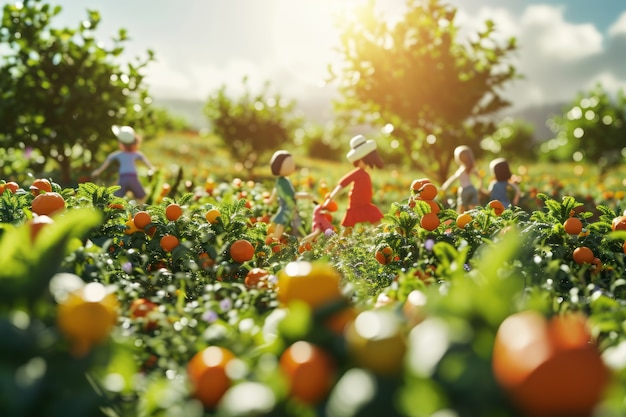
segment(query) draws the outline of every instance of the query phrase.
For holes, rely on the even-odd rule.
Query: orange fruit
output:
[[[289,263],[278,272],[277,292],[278,301],[284,304],[288,304],[293,301],[298,300],[307,303],[310,307],[315,308],[321,305],[341,298],[342,294],[340,288],[340,275],[331,264],[321,261],[298,261]]]
[[[420,179],[415,179],[411,184],[411,189],[413,193],[417,193],[425,184],[430,183],[430,179],[428,178],[418,178]]]
[[[269,275],[268,271],[262,268],[255,267],[248,272],[245,277],[244,282],[245,286],[249,288],[256,288],[261,280],[265,279]]]
[[[330,315],[324,319],[324,326],[326,327],[335,333],[343,336],[345,330],[350,323],[352,323],[358,314],[358,312],[355,308],[351,306],[347,306],[339,311]]]
[[[419,196],[420,198],[424,200],[432,200],[436,198],[437,196],[438,191],[437,187],[433,184],[429,182],[430,183],[426,183],[418,190]]]
[[[387,246],[384,247],[376,251],[375,256],[376,259],[380,264],[385,265],[391,262],[391,261],[393,257],[393,251],[391,247]]]
[[[571,235],[577,235],[581,233],[583,228],[583,226],[582,222],[579,218],[575,217],[569,217],[563,224],[564,228],[566,232],[567,233]]]
[[[2,191],[7,190],[14,194],[19,190],[19,184],[13,181],[10,181],[3,184],[3,186]]]
[[[472,216],[468,213],[467,212],[461,214],[457,216],[456,223],[457,227],[464,229],[467,224],[472,221]]]
[[[139,229],[143,229],[151,223],[152,221],[151,217],[149,213],[145,211],[138,211],[134,216],[133,218],[135,226]]]
[[[249,261],[253,258],[255,250],[254,246],[247,240],[243,239],[238,239],[231,244],[230,249],[230,254],[232,259],[236,262],[241,263]]]
[[[577,313],[566,313],[548,320],[541,314],[531,311],[525,311],[508,316],[499,327],[495,338],[492,359],[493,372],[496,379],[526,416],[591,416],[592,410],[601,399],[611,377],[596,346],[591,341],[591,335],[586,325],[586,317]]]
[[[161,238],[160,243],[160,245],[163,250],[167,252],[170,252],[179,245],[179,240],[176,236],[172,235],[165,235]]]
[[[52,192],[52,186],[49,180],[44,178],[39,178],[41,179],[35,179],[31,185],[30,188],[31,191],[34,195],[38,195],[41,191],[48,192]]]
[[[182,208],[179,204],[175,203],[170,203],[166,208],[165,212],[166,218],[170,221],[175,221],[181,217],[183,213],[183,209]]]
[[[612,229],[613,231],[622,230],[626,230],[626,215],[622,215],[617,217],[612,220]]]
[[[313,344],[306,341],[297,341],[284,350],[279,361],[280,367],[288,382],[289,392],[290,396],[305,404],[313,405],[322,401],[329,392],[332,385],[335,373],[335,368],[331,356],[321,348]]]
[[[192,387],[192,395],[203,403],[205,407],[210,409],[214,408],[231,385],[231,379],[227,373],[227,364],[236,358],[234,354],[229,350],[225,348],[216,346],[209,346],[195,354],[187,364],[187,369],[188,377]]]
[[[502,214],[505,209],[504,205],[498,200],[491,200],[488,204],[487,206],[493,209],[495,214],[498,216]]]
[[[115,293],[107,291],[105,286],[96,282],[91,282],[69,293],[57,306],[57,323],[60,330],[72,343],[72,353],[77,356],[82,356],[89,352],[93,345],[103,342],[109,335],[117,321],[118,302]]]
[[[137,232],[141,232],[143,230],[138,228],[137,229],[136,223],[135,225],[134,219],[131,218],[125,222],[126,229],[124,231],[125,234],[130,235]]]
[[[35,241],[37,237],[41,232],[42,228],[50,224],[54,223],[53,219],[46,215],[38,215],[33,217],[33,219],[29,221],[31,241]]]
[[[425,293],[419,290],[412,290],[408,295],[402,307],[402,311],[404,316],[407,320],[410,327],[414,327],[425,319],[425,306],[427,301],[427,297]]]
[[[152,312],[158,309],[158,304],[151,301],[145,298],[139,298],[134,300],[131,304],[129,308],[129,313],[131,318],[135,319],[139,319],[146,320],[143,325],[146,330],[151,330],[157,327],[157,323],[154,319],[145,319],[150,316]]]
[[[213,208],[211,209],[210,209],[206,212],[205,217],[208,222],[212,224],[214,224],[218,222],[217,218],[221,216],[220,210]]]
[[[595,256],[592,250],[585,246],[575,248],[572,255],[574,260],[577,264],[590,264],[594,261]]]
[[[420,221],[420,223],[421,227],[425,229],[425,230],[432,231],[436,229],[440,224],[440,220],[437,214],[430,212],[432,213],[425,213],[422,217]]]
[[[33,212],[39,215],[47,215],[49,216],[63,210],[65,207],[65,201],[63,197],[58,193],[54,192],[50,192],[46,193],[42,193],[38,195],[32,200],[31,204],[31,208]]]
[[[430,212],[434,214],[438,214],[440,212],[441,208],[438,202],[434,200],[423,200],[430,205]]]

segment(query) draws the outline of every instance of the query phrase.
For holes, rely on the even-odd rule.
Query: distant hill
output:
[[[174,116],[182,118],[186,120],[192,128],[200,130],[209,126],[208,122],[203,113],[204,102],[200,100],[177,99],[167,98],[160,98],[154,97],[154,106],[164,109]]]
[[[545,105],[529,107],[519,110],[508,111],[501,113],[503,117],[508,116],[518,119],[524,120],[534,126],[536,139],[540,142],[544,141],[553,137],[553,134],[547,126],[546,121],[554,115],[561,114],[565,105],[564,103],[553,103]],[[199,129],[209,128],[209,124],[202,111],[205,102],[198,100],[176,99],[162,99],[154,98],[154,102],[155,106],[160,107],[168,111],[173,115],[180,117],[186,120],[193,129]],[[314,97],[306,101],[298,101],[298,109],[308,118],[319,123],[329,120],[332,116],[332,109],[329,97]]]

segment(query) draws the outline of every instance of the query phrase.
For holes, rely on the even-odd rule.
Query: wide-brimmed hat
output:
[[[355,162],[363,158],[369,154],[373,151],[377,149],[376,143],[374,140],[370,140],[366,139],[363,135],[357,135],[350,140],[350,150],[346,156],[349,162]]]
[[[125,144],[131,144],[135,142],[136,138],[135,131],[132,127],[128,126],[120,126],[114,125],[112,127],[112,131],[119,141]]]

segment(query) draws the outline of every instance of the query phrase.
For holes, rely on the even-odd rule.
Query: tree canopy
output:
[[[148,50],[145,58],[123,66],[117,63],[124,50],[124,44],[128,39],[126,30],[121,28],[109,47],[95,38],[94,33],[100,21],[99,12],[91,10],[77,28],[53,28],[52,21],[62,11],[60,6],[53,7],[40,0],[25,0],[21,3],[4,5],[0,30],[0,46],[4,49],[0,69],[0,142],[4,148],[26,149],[33,148],[40,151],[45,161],[54,159],[60,167],[63,181],[70,180],[71,163],[88,164],[97,152],[109,152],[117,144],[110,128],[115,124],[132,124],[139,129],[148,126],[150,98],[143,84],[143,70],[153,58],[153,52]]]
[[[446,177],[453,158],[452,150],[463,143],[478,152],[480,140],[494,131],[497,127],[492,116],[510,104],[501,97],[501,88],[508,82],[518,77],[516,70],[507,60],[516,47],[515,38],[499,43],[494,22],[486,20],[484,29],[473,34],[465,42],[457,39],[459,28],[455,25],[456,9],[437,0],[407,0],[405,15],[393,23],[388,22],[382,14],[376,11],[376,0],[371,0],[356,9],[352,19],[337,19],[341,35],[339,51],[343,58],[343,67],[332,74],[332,79],[338,82],[342,99],[336,103],[338,110],[348,114],[353,123],[365,123],[380,129],[397,151],[405,155],[410,165],[440,180]]]
[[[579,162],[590,161],[598,165],[602,173],[623,161],[626,156],[626,147],[623,142],[626,135],[626,96],[623,90],[618,91],[614,99],[610,96],[600,83],[588,91],[580,92],[574,100],[564,107],[562,114],[553,117],[548,121],[548,125],[555,134],[554,138],[542,144],[541,149],[543,154],[554,160]]]
[[[204,113],[208,120],[214,133],[221,138],[224,145],[235,159],[241,163],[243,168],[251,172],[256,165],[258,159],[293,142],[293,138],[296,127],[300,125],[300,119],[294,115],[295,101],[285,99],[279,94],[270,94],[270,82],[265,82],[261,91],[255,94],[250,89],[247,76],[242,81],[244,88],[244,93],[237,97],[231,97],[227,91],[227,87],[223,85],[209,96],[204,107]]]

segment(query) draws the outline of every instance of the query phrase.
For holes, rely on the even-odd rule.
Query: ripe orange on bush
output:
[[[563,224],[564,228],[566,232],[567,233],[571,235],[577,235],[581,233],[583,228],[583,226],[582,222],[579,218],[575,217],[569,217]]]
[[[492,359],[492,364],[494,375],[499,384],[507,391],[526,416],[590,416],[592,410],[601,399],[610,378],[609,372],[605,365],[597,348],[591,341],[591,336],[584,315],[577,313],[568,313],[548,319],[536,312],[524,311],[510,316],[503,321],[496,334]]]
[[[244,282],[245,286],[249,288],[256,288],[259,284],[260,281],[267,278],[270,272],[262,268],[255,267],[250,270],[246,275]]]
[[[9,190],[11,193],[15,194],[19,188],[19,184],[13,181],[9,181],[0,185],[0,194],[4,192],[5,190]]]
[[[64,209],[65,207],[65,201],[63,197],[58,193],[54,192],[50,192],[46,193],[42,193],[38,195],[32,200],[31,204],[31,208],[33,212],[39,215],[47,215],[49,216]]]
[[[152,222],[151,217],[149,213],[145,211],[138,211],[134,216],[133,218],[135,226],[139,229],[143,229],[149,224]]]
[[[488,207],[492,208],[497,216],[501,215],[505,209],[504,205],[498,200],[492,200],[488,203]]]
[[[53,219],[46,215],[38,215],[33,217],[33,219],[29,221],[31,242],[32,241],[34,242],[44,226],[55,223]]]
[[[574,261],[578,264],[591,264],[594,260],[595,256],[592,250],[585,246],[575,248],[572,255]]]
[[[221,216],[220,210],[213,208],[211,209],[210,209],[206,212],[205,217],[208,222],[212,224],[214,224],[218,222],[217,218]]]
[[[280,367],[288,381],[289,391],[289,395],[294,398],[303,403],[312,405],[318,403],[324,399],[330,390],[333,380],[335,372],[335,367],[331,356],[320,347],[305,341],[297,341],[284,350],[279,361]]]
[[[425,230],[432,231],[436,229],[440,224],[440,220],[437,214],[431,212],[429,213],[425,213],[422,217],[420,221],[420,223],[421,227],[425,229]]]
[[[131,304],[129,308],[129,313],[131,318],[136,319],[144,319],[150,315],[150,313],[158,309],[159,305],[145,298],[139,298],[134,300]],[[149,319],[144,322],[143,327],[147,330],[151,330],[157,327],[157,323],[154,319]]]
[[[289,262],[278,274],[277,291],[277,297],[280,302],[284,304],[288,304],[295,300],[303,301],[313,308],[332,301],[340,299],[342,295],[340,288],[340,275],[332,265],[322,261],[317,261],[311,262],[305,261]]]
[[[622,216],[615,217],[612,221],[612,229],[613,231],[622,230],[626,230],[626,215],[622,215]]]
[[[411,184],[411,190],[415,193],[416,193],[426,184],[431,182],[429,178],[418,178],[420,179],[415,179]]]
[[[225,348],[217,346],[210,346],[195,354],[187,364],[187,368],[188,376],[192,386],[192,395],[203,403],[205,407],[210,409],[214,408],[231,385],[231,379],[228,375],[226,369],[229,362],[235,359],[235,355],[229,350]]]
[[[41,179],[35,179],[31,185],[30,188],[31,191],[34,195],[38,195],[41,191],[48,192],[52,192],[52,186],[49,180],[44,178],[39,178]]]
[[[160,243],[160,245],[163,250],[167,252],[170,252],[179,245],[179,240],[176,236],[172,235],[165,235],[161,238]]]
[[[437,196],[438,191],[437,187],[433,184],[429,182],[430,183],[425,183],[418,191],[420,197],[424,200],[432,200],[436,198]]]
[[[165,212],[166,218],[170,221],[175,221],[181,217],[183,213],[183,209],[182,208],[179,204],[175,203],[170,203],[166,208]]]
[[[393,257],[393,251],[391,247],[387,246],[384,247],[376,251],[375,256],[376,259],[380,264],[385,265],[391,262],[391,261]]]
[[[472,217],[469,213],[465,212],[465,213],[460,214],[457,216],[456,223],[457,227],[464,229],[467,224],[472,221]]]
[[[249,261],[253,258],[255,250],[254,246],[246,239],[238,239],[232,243],[229,250],[232,259],[236,262],[241,263]]]

